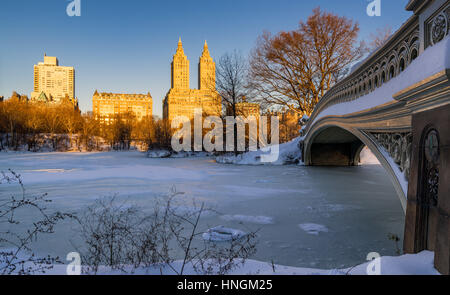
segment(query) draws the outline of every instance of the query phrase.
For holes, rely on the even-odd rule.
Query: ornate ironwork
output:
[[[447,35],[448,29],[448,21],[446,13],[442,12],[437,16],[435,18],[432,22],[431,26],[431,30],[430,34],[431,38],[431,44],[433,45],[441,41]]]
[[[399,168],[404,174],[406,179],[409,180],[410,168],[411,157],[412,143],[412,133],[370,133],[377,142],[379,146],[383,147]]]
[[[438,202],[439,176],[439,160],[440,156],[439,145],[439,138],[438,134],[436,130],[430,130],[427,135],[423,146],[424,152],[422,153],[426,156],[424,158],[423,169],[423,179],[424,177],[423,183],[424,187],[423,194],[425,194],[423,201],[428,206],[437,206]]]
[[[428,161],[434,164],[437,164],[439,160],[439,141],[437,132],[435,130],[431,130],[427,136],[424,147],[425,149],[425,156],[427,160]]]
[[[432,46],[441,41],[449,34],[450,24],[450,5],[446,5],[448,6],[442,8],[434,14],[435,15],[424,23],[425,33],[426,37],[425,42],[425,48]]]

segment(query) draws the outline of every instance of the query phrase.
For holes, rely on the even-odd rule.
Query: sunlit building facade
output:
[[[36,65],[34,65],[34,84],[33,91],[31,94],[31,100],[48,103],[59,103],[65,99],[77,104],[77,101],[75,97],[75,71],[73,67],[60,66],[57,57],[51,57],[44,54],[44,62],[40,62]]]
[[[238,116],[247,117],[254,116],[258,121],[260,117],[260,105],[257,103],[252,103],[247,101],[245,97],[244,97],[241,102],[236,103],[235,107],[236,109],[236,115]],[[233,115],[233,111],[232,106],[228,106],[227,109],[227,113],[228,117]]]
[[[202,55],[199,60],[199,70],[198,89],[190,89],[189,61],[184,53],[181,38],[178,43],[178,47],[171,66],[171,88],[167,94],[163,102],[163,118],[171,121],[178,116],[183,116],[192,119],[194,116],[194,110],[201,108],[204,115],[208,115],[221,116],[222,110],[221,99],[215,88],[215,64],[210,55],[207,43],[205,43]]]
[[[148,116],[152,116],[152,111],[153,101],[150,93],[144,94],[131,94],[109,93],[100,93],[96,90],[93,96],[93,113],[95,117],[103,123],[110,123],[116,117],[131,114],[139,121]]]

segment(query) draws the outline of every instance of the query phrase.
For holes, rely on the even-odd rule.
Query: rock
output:
[[[236,240],[241,238],[247,235],[245,232],[239,230],[223,227],[225,226],[218,226],[210,229],[202,235],[203,239],[207,241],[214,242],[220,242]]]
[[[147,156],[149,158],[167,158],[171,156],[171,152],[166,150],[159,150],[155,151],[148,151]]]

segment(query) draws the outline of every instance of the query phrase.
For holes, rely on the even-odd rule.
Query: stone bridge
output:
[[[386,43],[353,69],[351,73],[327,92],[319,102],[302,132],[304,139],[302,143],[303,159],[306,165],[341,166],[359,164],[359,155],[364,145],[370,149],[389,173],[406,215],[404,239],[404,249],[406,253],[415,253],[425,250],[435,251],[435,266],[441,273],[450,274],[450,153],[449,149],[450,137],[450,40],[449,36],[450,20],[450,0],[410,0],[405,9],[415,12]]]

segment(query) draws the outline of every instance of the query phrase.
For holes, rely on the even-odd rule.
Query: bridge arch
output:
[[[368,147],[388,173],[390,178],[405,213],[406,211],[407,192],[402,185],[403,181],[397,177],[404,177],[396,172],[395,164],[391,159],[386,157],[386,155],[371,136],[363,131],[357,129],[332,119],[326,119],[320,122],[317,122],[307,134],[303,143],[303,160],[306,165],[319,166],[355,166],[359,164],[361,151],[366,146]]]

